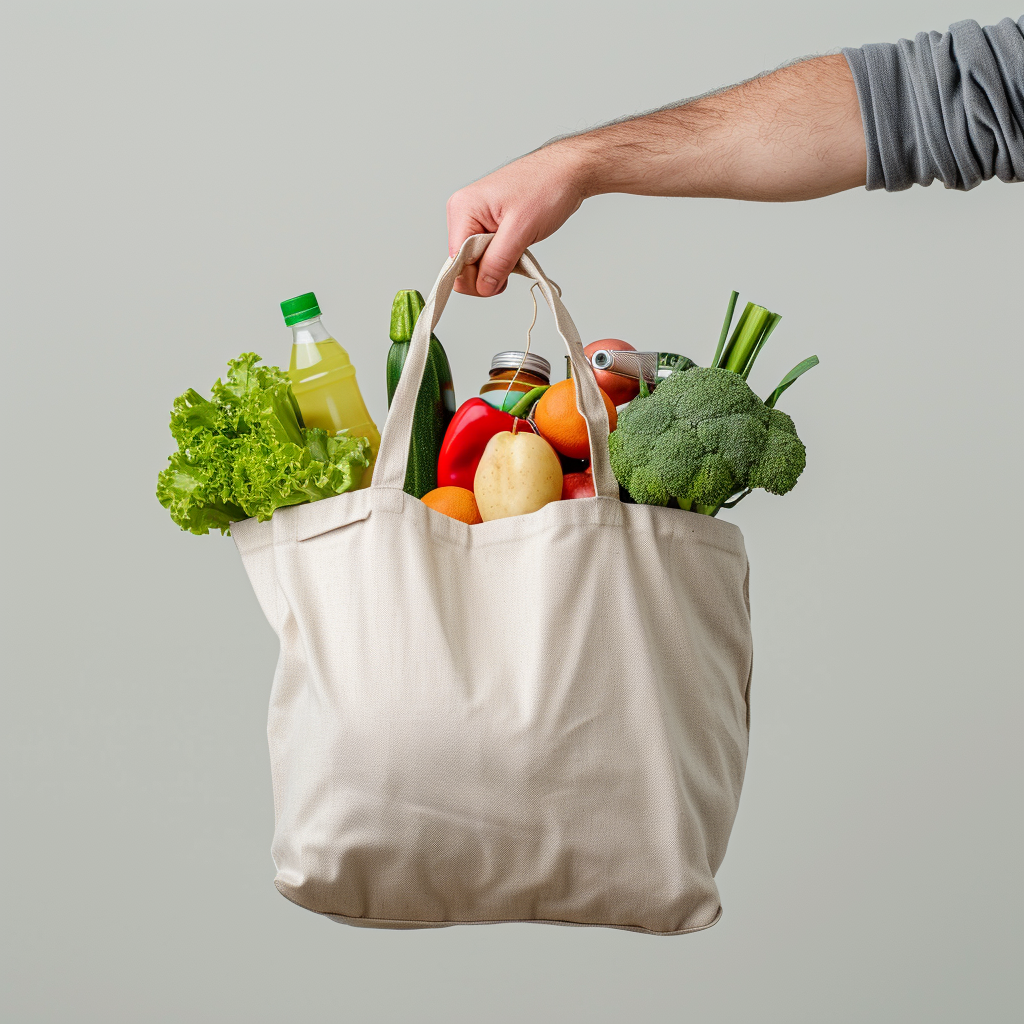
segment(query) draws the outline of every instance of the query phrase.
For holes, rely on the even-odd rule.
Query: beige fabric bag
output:
[[[607,416],[575,326],[529,251],[516,272],[538,281],[571,356],[581,409],[591,427],[596,497],[555,502],[533,514],[469,526],[436,513],[402,491],[415,400],[433,330],[465,262],[481,255],[491,236],[479,234],[446,263],[416,327],[408,360],[388,418],[371,488],[279,511],[267,523],[239,522],[232,532],[261,605],[282,646],[270,700],[269,731],[276,824],[272,850],[278,890],[300,906],[351,924],[395,928],[509,921],[611,926],[663,934],[693,931],[714,924],[722,912],[714,876],[722,860],[739,800],[748,742],[748,689],[752,660],[745,551],[740,531],[730,523],[677,510],[621,503],[607,456]]]

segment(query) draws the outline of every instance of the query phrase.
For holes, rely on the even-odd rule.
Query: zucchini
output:
[[[415,410],[404,489],[408,493],[419,498],[437,487],[437,463],[445,433],[455,411],[455,402],[450,365],[440,341],[432,333],[427,360]],[[389,409],[398,385],[410,347],[414,326],[425,304],[421,294],[413,289],[397,292],[392,307],[390,334],[391,344],[386,365],[386,378]]]

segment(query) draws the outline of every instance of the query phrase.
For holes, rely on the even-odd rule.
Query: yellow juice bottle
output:
[[[371,448],[370,465],[363,474],[360,488],[369,486],[380,442],[380,435],[368,412],[356,380],[356,372],[345,349],[334,339],[321,322],[321,312],[313,292],[309,292],[280,303],[286,325],[292,327],[293,339],[288,375],[306,427],[318,427],[332,434],[344,429],[352,437],[367,437]]]

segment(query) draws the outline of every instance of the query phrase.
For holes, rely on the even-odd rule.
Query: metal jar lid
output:
[[[547,359],[539,355],[532,353],[527,354],[524,362],[524,353],[520,351],[504,351],[496,354],[492,359],[490,370],[491,374],[507,370],[517,370],[522,362],[523,372],[528,372],[549,381],[550,379],[551,365]]]

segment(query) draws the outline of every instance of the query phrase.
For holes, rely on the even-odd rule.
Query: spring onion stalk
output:
[[[710,366],[715,367],[720,366],[719,361],[722,355],[732,321],[739,293],[733,290],[729,301],[725,318],[715,354]]]
[[[771,313],[770,319],[746,365],[742,375],[746,380],[749,375],[751,369],[761,349],[767,341],[777,325],[781,320],[781,314]]]
[[[732,291],[721,334],[711,366],[727,369],[747,379],[758,355],[781,320],[781,316],[753,303],[747,303],[729,336],[739,293]],[[812,356],[802,362],[787,374],[765,402],[768,408],[773,408],[780,395],[801,375],[818,363],[817,356]],[[686,501],[686,506],[692,511],[714,517],[722,507],[731,508],[750,493],[750,488],[745,488],[718,506],[704,506]]]
[[[724,351],[720,365],[726,369],[745,377],[748,365],[772,319],[772,313],[763,307],[748,303]]]
[[[769,408],[773,408],[781,394],[789,387],[802,375],[820,362],[815,354],[800,363],[787,373],[777,387],[765,401],[765,405]]]

